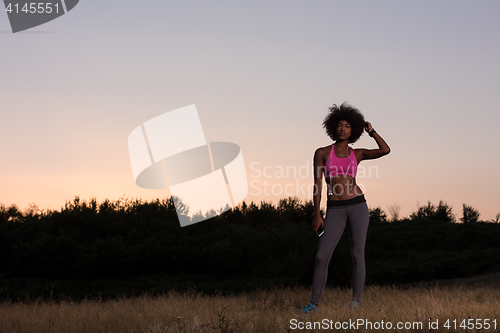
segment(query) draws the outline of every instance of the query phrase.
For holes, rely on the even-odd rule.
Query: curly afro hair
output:
[[[336,127],[339,121],[344,120],[348,122],[351,126],[351,134],[349,138],[348,143],[353,143],[357,141],[363,133],[365,126],[365,122],[364,117],[359,110],[348,104],[345,102],[339,106],[335,104],[329,108],[330,112],[325,118],[323,122],[323,126],[325,129],[327,134],[332,140],[336,141]]]

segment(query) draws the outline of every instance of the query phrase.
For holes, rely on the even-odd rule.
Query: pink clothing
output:
[[[335,149],[333,144],[332,144],[329,156],[325,164],[325,178],[333,177],[337,175],[346,174],[354,178],[356,177],[357,171],[357,161],[354,153],[354,149],[351,148],[351,152],[349,157],[342,158],[338,158],[335,154]]]

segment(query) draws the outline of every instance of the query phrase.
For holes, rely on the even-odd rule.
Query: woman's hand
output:
[[[367,133],[371,133],[370,132],[373,128],[370,122],[366,121],[365,122],[365,129]]]
[[[317,231],[320,226],[324,226],[324,222],[320,214],[315,214],[313,218],[312,227],[314,232],[318,232]]]

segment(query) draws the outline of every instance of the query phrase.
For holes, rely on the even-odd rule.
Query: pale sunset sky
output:
[[[163,113],[192,104],[196,105],[207,141],[227,141],[240,145],[247,172],[249,192],[245,202],[273,201],[295,195],[302,200],[311,199],[312,160],[315,149],[332,143],[321,126],[329,106],[347,101],[359,109],[393,150],[382,159],[360,162],[366,173],[358,177],[370,208],[380,207],[388,213],[389,206],[399,204],[402,217],[407,216],[429,200],[436,205],[441,199],[451,205],[457,218],[461,217],[463,202],[480,211],[482,221],[492,219],[500,210],[500,156],[498,152],[500,116],[500,1],[478,1],[447,0],[377,1],[282,1],[164,1],[82,0],[73,10],[57,19],[26,31],[13,34],[5,11],[0,12],[0,148],[2,155],[0,166],[0,203],[9,206],[15,203],[22,211],[34,202],[41,209],[58,210],[73,197],[117,200],[121,197],[151,199],[169,196],[168,190],[149,190],[138,187],[134,182],[128,149],[128,135],[140,124]],[[376,142],[365,133],[353,148],[377,148]]]

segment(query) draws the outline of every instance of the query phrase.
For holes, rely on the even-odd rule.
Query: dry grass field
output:
[[[174,292],[165,295],[124,298],[116,300],[89,300],[76,303],[69,300],[58,302],[46,302],[14,303],[6,302],[0,303],[0,333],[15,332],[35,333],[48,332],[131,332],[320,332],[493,332],[500,332],[500,303],[499,274],[460,281],[442,281],[424,286],[391,287],[365,286],[361,310],[354,311],[348,308],[351,290],[339,288],[327,288],[322,296],[321,313],[298,316],[297,312],[309,302],[311,290],[306,288],[274,288],[231,297],[214,296],[210,297],[194,293],[179,294]],[[429,322],[433,323],[433,329],[429,329]],[[449,327],[444,326],[448,320]]]

